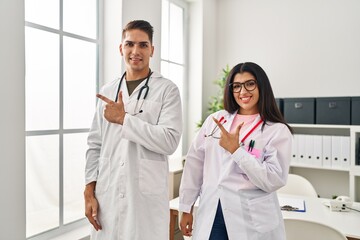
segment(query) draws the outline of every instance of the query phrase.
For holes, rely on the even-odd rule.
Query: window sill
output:
[[[66,233],[51,239],[52,240],[67,240],[71,239],[82,240],[90,240],[90,234],[89,236],[90,230],[89,224],[78,228]]]

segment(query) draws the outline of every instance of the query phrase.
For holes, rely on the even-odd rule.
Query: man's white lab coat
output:
[[[123,125],[109,123],[103,116],[105,103],[99,100],[97,108],[89,135],[86,168],[86,184],[96,181],[95,195],[99,203],[98,219],[103,229],[97,232],[93,230],[91,240],[98,240],[168,240],[169,230],[168,165],[167,155],[173,154],[177,147],[182,133],[182,111],[179,91],[176,85],[169,80],[164,78],[158,73],[154,72],[149,81],[149,92],[141,108],[143,112],[134,116],[130,115],[140,111],[140,106],[143,100],[144,90],[135,111],[136,100],[140,89],[145,83],[145,79],[129,97],[125,79],[122,83],[121,89],[126,112],[131,114],[126,114]],[[101,94],[115,101],[115,99],[120,79],[103,86]]]
[[[179,211],[188,213],[199,195],[200,197],[199,207],[196,212],[193,239],[198,240],[209,239],[219,199],[220,199],[228,235],[230,240],[285,240],[284,225],[277,197],[276,190],[285,185],[287,178],[291,156],[292,135],[286,125],[279,123],[267,123],[262,132],[261,128],[262,124],[255,129],[245,141],[245,145],[241,147],[232,154],[227,151],[219,145],[219,140],[212,137],[204,137],[211,133],[216,125],[211,116],[220,119],[223,115],[227,122],[223,125],[228,132],[235,115],[222,110],[207,118],[191,146],[187,156],[180,189],[180,202]],[[245,132],[240,132],[240,140],[260,119],[259,115]],[[254,149],[250,154],[247,150],[250,140],[255,140]]]

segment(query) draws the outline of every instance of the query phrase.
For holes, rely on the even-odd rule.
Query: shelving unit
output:
[[[347,168],[339,167],[332,167],[314,166],[297,162],[292,162],[291,165],[290,172],[296,174],[301,175],[310,180],[316,189],[320,197],[331,198],[335,195],[337,196],[342,195],[350,196],[353,201],[360,202],[360,166],[355,164],[358,156],[359,141],[360,135],[360,126],[356,125],[330,125],[308,124],[291,124],[291,126],[294,130],[294,134],[314,135],[331,136],[346,136],[350,137],[350,164]]]

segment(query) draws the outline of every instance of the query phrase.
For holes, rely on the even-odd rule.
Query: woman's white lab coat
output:
[[[96,181],[95,195],[99,203],[98,219],[103,229],[97,232],[93,230],[91,239],[114,240],[168,240],[169,224],[168,173],[168,155],[172,154],[177,148],[182,133],[182,113],[180,95],[177,86],[169,80],[164,78],[158,73],[154,72],[149,81],[149,92],[141,108],[143,112],[134,116],[126,114],[123,125],[109,123],[103,116],[105,103],[99,100],[91,129],[88,138],[88,146],[86,168],[86,184]],[[121,86],[126,113],[139,112],[143,97],[144,90],[135,111],[136,101],[140,88],[145,84],[144,80],[129,97],[125,79]],[[118,79],[103,87],[101,94],[111,99],[115,100],[117,90],[120,80]]]
[[[277,197],[276,190],[285,185],[288,173],[291,155],[292,135],[286,125],[279,123],[267,123],[262,132],[261,125],[254,130],[245,141],[245,146],[241,147],[231,154],[219,145],[219,140],[212,137],[204,137],[211,133],[215,126],[212,116],[218,119],[224,116],[227,122],[223,125],[228,132],[235,115],[222,110],[207,118],[190,148],[186,160],[180,188],[180,211],[188,213],[199,195],[200,197],[199,207],[196,212],[193,240],[204,240],[209,238],[219,199],[220,199],[228,235],[230,240],[285,240],[285,235],[282,217]],[[260,119],[259,115],[245,132],[240,132],[240,140]],[[252,153],[247,151],[250,140],[255,140],[255,145]]]

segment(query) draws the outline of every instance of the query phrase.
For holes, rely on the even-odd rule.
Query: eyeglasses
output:
[[[248,91],[252,91],[257,87],[257,83],[256,80],[249,80],[243,83],[238,82],[234,82],[230,84],[229,83],[230,91],[234,93],[239,93],[241,90],[243,86]]]

